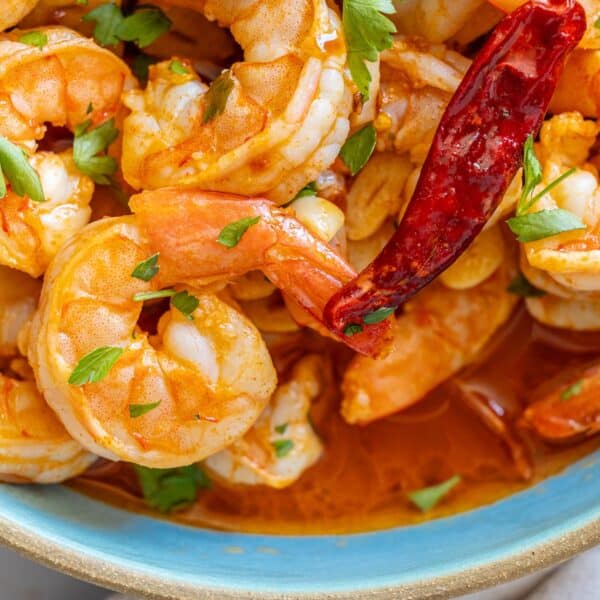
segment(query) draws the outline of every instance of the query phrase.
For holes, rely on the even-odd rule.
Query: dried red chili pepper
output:
[[[374,262],[330,299],[325,310],[325,320],[332,330],[341,333],[351,324],[361,324],[365,315],[383,307],[398,307],[454,262],[480,231],[499,203],[521,164],[523,145],[529,135],[539,130],[567,56],[582,37],[586,27],[585,12],[575,0],[529,1],[502,20],[478,55],[450,103],[441,121],[411,202],[396,233]]]

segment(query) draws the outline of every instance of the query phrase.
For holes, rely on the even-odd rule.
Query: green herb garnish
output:
[[[347,47],[348,59],[351,75],[361,94],[364,101],[369,100],[369,88],[371,81],[371,75],[365,63],[377,61],[379,52],[392,47],[392,34],[396,32],[396,27],[390,20],[381,13],[390,14],[396,13],[392,0],[343,0],[343,26]]]
[[[224,112],[228,99],[234,87],[234,82],[231,76],[230,71],[226,70],[213,81],[208,90],[205,96],[206,102],[206,107],[203,116],[203,123],[205,124]]]
[[[172,469],[153,469],[137,465],[132,465],[138,478],[144,499],[147,505],[164,513],[172,512],[186,507],[194,502],[200,489],[210,489],[211,481],[203,470],[196,465]]]
[[[149,74],[149,66],[157,63],[160,59],[141,52],[136,55],[132,62],[132,66],[131,67],[134,74],[143,85],[147,82]]]
[[[102,4],[92,10],[82,17],[83,22],[96,22],[93,34],[96,41],[103,46],[117,45],[120,40],[117,34],[118,29],[124,18],[120,10],[113,2]]]
[[[32,31],[23,34],[18,38],[20,42],[39,48],[40,50],[44,48],[48,42],[48,38],[46,34],[40,31]]]
[[[519,273],[510,283],[507,288],[507,291],[512,294],[521,297],[541,297],[547,294],[546,292],[535,287],[528,281],[522,273]]]
[[[457,485],[462,481],[460,475],[456,475],[446,481],[437,485],[425,488],[408,494],[409,499],[423,512],[427,512],[433,508]]]
[[[131,418],[136,418],[144,415],[156,408],[160,405],[161,401],[153,402],[155,403],[141,404],[129,404],[129,413]]]
[[[512,232],[516,235],[519,242],[527,243],[550,237],[564,232],[585,229],[586,227],[577,216],[572,213],[562,209],[544,209],[544,210],[515,217],[507,220],[507,223]]]
[[[581,379],[573,384],[562,391],[560,395],[560,400],[564,401],[568,400],[575,396],[579,395],[582,392],[584,384]]]
[[[260,216],[250,217],[243,218],[238,221],[229,224],[222,229],[216,241],[230,249],[238,245],[246,231],[252,226],[257,224],[260,220]]]
[[[277,458],[282,458],[289,454],[294,447],[294,442],[289,439],[285,439],[281,440],[277,440],[271,443],[275,451]]]
[[[136,266],[131,275],[133,277],[145,281],[149,281],[159,272],[159,268],[158,263],[159,253],[156,253],[147,259],[141,262]]]
[[[364,316],[363,321],[366,325],[371,325],[379,323],[385,320],[395,312],[395,308],[391,307],[383,307]]]
[[[294,200],[304,197],[311,197],[317,195],[317,189],[316,182],[311,182],[301,189],[295,197]]]
[[[110,370],[123,353],[123,348],[106,346],[100,347],[90,352],[81,358],[72,373],[68,381],[69,384],[80,386],[89,383],[95,383],[100,381],[105,378]]]
[[[363,329],[362,325],[358,324],[350,324],[345,327],[344,331],[344,335],[348,337],[351,337],[362,332],[364,330]]]
[[[276,432],[280,434],[284,434],[286,432],[288,425],[288,423],[284,423],[284,424],[279,425],[274,428]]]
[[[189,320],[193,320],[193,313],[197,308],[199,304],[199,300],[196,296],[192,295],[187,291],[183,290],[174,295],[171,300],[171,305],[178,310]]]
[[[169,70],[176,74],[182,75],[186,75],[190,73],[189,69],[186,68],[180,60],[174,59],[169,65]]]
[[[159,290],[144,292],[139,292],[133,295],[132,300],[138,302],[142,302],[150,300],[159,299],[169,297],[173,297],[178,293],[172,289],[165,289],[163,290]]]
[[[115,126],[114,117],[99,126],[90,130],[91,121],[86,121],[76,127],[73,144],[73,159],[78,169],[84,174],[90,177],[95,183],[103,185],[111,185],[112,181],[111,176],[117,171],[118,165],[116,159],[106,155],[102,155],[116,139],[119,133]]]
[[[365,166],[375,149],[376,143],[376,131],[372,123],[371,123],[349,137],[344,144],[340,152],[340,157],[346,165],[354,177]]]
[[[5,179],[10,183],[12,189],[15,194],[22,197],[27,197],[36,202],[44,202],[45,198],[41,183],[37,173],[30,164],[23,149],[0,136],[0,198],[5,198],[7,191]]]

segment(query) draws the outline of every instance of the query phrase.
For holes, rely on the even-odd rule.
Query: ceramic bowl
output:
[[[123,511],[85,497],[65,487],[0,486],[0,537],[9,545],[33,559],[83,579],[137,595],[163,599],[215,598],[221,600],[248,598],[386,598],[444,598],[495,585],[560,562],[600,542],[600,450],[544,482],[521,493],[474,511],[418,525],[365,534],[301,537],[241,534],[195,529]]]

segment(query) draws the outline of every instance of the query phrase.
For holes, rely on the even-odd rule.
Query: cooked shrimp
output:
[[[93,181],[77,169],[72,158],[72,150],[57,154],[41,152],[31,157],[30,162],[39,175],[46,202],[36,202],[19,196],[9,190],[7,195],[0,203],[0,217],[2,225],[0,229],[0,263],[37,277],[42,274],[57,251],[69,237],[80,229],[89,221],[91,210],[89,205],[94,189]]]
[[[534,430],[539,436],[550,442],[568,442],[600,432],[600,366],[597,362],[574,370],[570,370],[560,375],[557,379],[543,385],[536,394],[537,398],[526,410],[523,417],[523,423]]]
[[[41,282],[15,270],[0,266],[0,357],[13,357],[17,355],[18,340],[19,332],[32,316],[36,308],[41,287]]]
[[[0,6],[0,32],[15,25],[36,6],[38,0],[3,0]]]
[[[465,26],[485,0],[393,0],[397,12],[392,17],[400,32],[409,35],[417,35],[425,38],[431,42],[437,43],[445,41],[455,35],[461,28]]]
[[[469,60],[439,44],[435,45],[416,38],[406,38],[399,36],[394,41],[393,47],[381,54],[381,75],[380,108],[375,123],[378,133],[378,150],[392,150],[399,153],[410,152],[411,160],[420,165],[424,161],[436,129],[450,99],[457,88],[470,64]]]
[[[269,280],[304,310],[318,324],[322,324],[322,312],[326,303],[335,291],[354,276],[354,270],[327,245],[316,237],[287,211],[278,208],[271,202],[260,199],[250,199],[187,188],[170,188],[136,195],[130,199],[130,205],[151,245],[161,256],[161,273],[167,285],[183,281],[193,281],[203,285],[240,276],[254,270],[262,270]],[[361,332],[351,337],[345,336],[343,342],[360,352],[375,355],[381,350],[389,324],[382,323],[367,327]],[[216,241],[225,226],[237,223],[242,219],[255,219],[255,224],[249,227],[235,247],[227,248]]]
[[[256,485],[261,484],[280,489],[289,486],[299,478],[301,474],[318,460],[322,452],[322,444],[314,431],[308,418],[311,402],[320,392],[322,384],[320,374],[323,368],[322,358],[316,355],[309,355],[300,360],[294,367],[289,381],[279,386],[268,406],[255,424],[245,436],[224,450],[208,458],[204,464],[221,479],[232,484]]]
[[[150,337],[136,326],[143,305],[133,299],[134,294],[159,289],[162,282],[160,275],[148,282],[132,277],[133,268],[154,254],[131,216],[102,220],[88,226],[69,240],[56,257],[46,274],[39,307],[32,323],[28,352],[40,389],[71,435],[89,450],[110,459],[120,459],[151,467],[173,467],[191,464],[226,447],[247,431],[264,409],[276,385],[276,375],[267,348],[255,327],[237,310],[211,294],[197,292],[198,306],[189,319],[173,306],[160,318],[157,336]],[[102,381],[80,385],[69,384],[70,376],[81,359],[95,349],[108,346],[122,348],[122,354]],[[132,416],[131,407],[151,404],[156,407],[141,416]]]
[[[577,171],[541,198],[530,210],[535,211],[545,209],[562,208],[578,216],[586,226],[586,229],[572,231],[523,245],[525,256],[529,266],[543,271],[565,288],[580,291],[600,291],[600,190],[597,167],[588,159],[600,129],[595,122],[584,120],[579,113],[567,113],[553,117],[543,125],[537,152],[543,168],[543,186],[551,182],[574,166]]]
[[[16,32],[0,37],[0,134],[32,153],[36,151],[37,141],[44,137],[47,123],[57,126],[67,126],[72,130],[85,121],[100,123],[121,111],[120,94],[132,81],[127,66],[114,55],[75,33],[62,28],[48,28],[41,30],[49,39],[42,49],[19,41],[23,32]],[[92,181],[77,169],[70,150],[59,154],[45,152],[31,155],[30,161],[40,178],[46,201],[41,203],[21,197],[10,191],[0,205],[0,263],[37,277],[43,273],[50,260],[64,241],[88,222],[91,212],[89,204],[94,188]]]
[[[87,469],[97,459],[94,455],[87,452],[75,441],[70,437],[31,381],[21,381],[0,375],[0,480],[15,483],[56,483],[75,477]]]
[[[346,56],[339,18],[325,0],[226,2],[208,0],[182,4],[203,10],[205,15],[228,27],[244,50],[246,62],[237,63],[214,84],[211,90],[192,72],[184,75],[171,72],[168,61],[152,67],[146,90],[126,95],[125,102],[132,112],[125,122],[122,166],[126,180],[135,188],[153,189],[171,185],[194,185],[204,189],[265,196],[279,203],[286,202],[334,161],[347,137],[352,100],[344,69]]]
[[[511,269],[504,266],[479,286],[466,290],[450,290],[438,283],[433,283],[405,306],[405,313],[398,317],[394,325],[394,337],[391,352],[380,361],[362,357],[355,357],[346,371],[342,385],[343,394],[342,415],[350,423],[368,423],[415,404],[435,387],[473,361],[498,328],[508,319],[515,304],[515,297],[506,292]]]

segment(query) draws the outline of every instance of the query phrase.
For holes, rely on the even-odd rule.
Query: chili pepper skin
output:
[[[529,135],[538,132],[568,55],[582,37],[586,27],[585,12],[575,0],[534,0],[525,4],[502,20],[478,55],[450,103],[441,121],[411,202],[397,231],[373,263],[329,300],[325,310],[325,322],[334,331],[342,333],[349,324],[361,324],[365,315],[383,307],[397,307],[430,282],[456,260],[481,230],[499,203],[521,164],[523,145]]]

